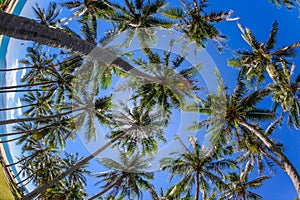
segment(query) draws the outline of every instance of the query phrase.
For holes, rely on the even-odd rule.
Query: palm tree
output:
[[[241,136],[240,141],[236,141],[238,142],[238,148],[241,152],[241,154],[237,157],[237,161],[240,162],[246,162],[251,161],[251,166],[257,165],[258,172],[261,176],[267,165],[269,171],[273,174],[275,173],[273,169],[275,162],[279,167],[280,163],[276,158],[275,158],[267,147],[252,133],[248,130],[241,128],[242,132]],[[277,119],[269,125],[266,130],[265,133],[266,136],[270,137],[273,133],[276,127],[280,122],[281,124],[281,119]],[[276,148],[284,150],[283,149],[283,145],[279,143],[278,143],[276,139],[271,139],[271,140],[276,146]]]
[[[103,0],[106,4],[116,11],[116,12],[108,17],[109,21],[113,24],[114,28],[108,31],[105,37],[100,41],[105,45],[107,41],[109,41],[115,36],[121,33],[126,31],[126,40],[121,44],[116,45],[119,46],[129,46],[135,36],[137,37],[142,49],[145,53],[149,53],[150,49],[148,44],[155,41],[155,28],[161,27],[167,29],[171,28],[173,23],[169,21],[157,16],[167,4],[165,0],[157,0],[153,1],[137,0],[134,1],[124,0],[125,7],[108,1],[109,0]]]
[[[100,0],[87,0],[79,1],[81,0],[78,0],[74,1],[68,1],[61,4],[63,6],[71,10],[75,10],[71,17],[67,20],[66,24],[70,23],[73,19],[77,18],[81,17],[80,18],[79,22],[85,22],[89,21],[93,24],[92,28],[93,30],[97,30],[97,18],[99,19],[106,18],[114,12],[115,11],[109,7],[111,6],[106,5],[104,1]]]
[[[219,94],[214,94],[208,95],[207,100],[201,100],[202,106],[199,111],[209,116],[208,120],[201,121],[198,125],[198,129],[206,126],[211,130],[207,130],[212,133],[213,145],[221,141],[226,136],[231,138],[235,136],[238,141],[240,141],[239,135],[240,133],[239,129],[243,128],[251,132],[273,153],[280,164],[279,167],[285,171],[292,181],[299,196],[300,196],[300,176],[293,164],[290,161],[283,152],[281,148],[279,149],[275,143],[265,134],[263,129],[255,123],[263,120],[269,120],[274,118],[274,112],[266,109],[258,109],[256,106],[262,99],[270,94],[270,89],[263,89],[257,90],[247,95],[245,85],[241,79],[239,79],[235,90],[232,95],[227,93],[224,84],[219,75],[218,76],[219,84]]]
[[[221,177],[217,175],[223,176],[223,170],[229,167],[233,167],[236,165],[233,161],[225,159],[221,159],[221,155],[218,155],[215,151],[211,149],[207,149],[199,144],[194,137],[190,137],[191,149],[185,146],[185,152],[181,154],[178,158],[166,158],[162,160],[162,170],[168,170],[171,174],[171,178],[176,175],[182,176],[178,183],[168,189],[167,194],[173,198],[179,199],[183,192],[186,196],[190,196],[193,189],[193,185],[195,185],[195,200],[199,199],[200,192],[204,195],[206,191],[209,191],[210,187],[208,180],[220,187],[224,184]]]
[[[131,125],[133,126],[128,127],[124,130],[117,135],[104,145],[98,149],[93,153],[83,159],[82,159],[75,164],[71,167],[67,169],[62,173],[57,176],[53,179],[45,184],[38,187],[32,191],[28,194],[22,197],[25,200],[30,200],[40,194],[44,193],[45,191],[61,181],[62,180],[77,169],[84,165],[91,160],[96,156],[102,152],[121,138],[123,138],[128,134],[135,129],[139,129],[141,127],[134,125],[136,126]]]
[[[44,81],[43,76],[43,74],[48,74],[48,72],[50,67],[48,66],[52,66],[57,56],[56,54],[50,54],[46,51],[44,50],[44,46],[35,44],[31,47],[28,47],[26,57],[20,61],[20,63],[25,65],[26,69],[30,69],[30,71],[26,73],[22,79],[22,82],[26,82],[29,84],[31,84]]]
[[[100,158],[101,163],[106,167],[111,169],[110,171],[100,172],[95,174],[95,177],[102,179],[98,182],[96,184],[104,183],[102,187],[100,187],[104,189],[101,192],[89,198],[91,200],[102,196],[108,192],[107,198],[110,199],[114,197],[123,198],[127,197],[130,199],[141,199],[142,195],[142,190],[147,190],[155,194],[154,186],[148,181],[154,179],[154,173],[150,172],[143,171],[150,167],[149,160],[144,158],[143,155],[139,155],[138,153],[131,154],[125,151],[126,152],[120,152],[120,163],[108,158]]]
[[[288,46],[275,50],[274,49],[276,42],[276,38],[278,30],[278,23],[274,21],[268,40],[262,43],[258,42],[252,33],[248,28],[244,29],[239,24],[239,27],[242,32],[244,38],[251,48],[251,52],[245,51],[241,51],[237,52],[237,56],[234,58],[229,60],[229,65],[236,67],[241,68],[241,73],[246,76],[249,81],[255,79],[259,82],[263,81],[265,72],[269,75],[273,82],[273,86],[271,86],[273,95],[275,101],[280,104],[284,112],[288,112],[289,120],[289,125],[293,124],[296,128],[300,127],[299,119],[297,115],[297,111],[299,114],[299,96],[296,94],[299,90],[299,83],[298,79],[293,83],[291,78],[294,70],[294,65],[290,63],[289,58],[295,57],[295,48],[300,47],[300,42],[297,42]]]
[[[53,114],[53,110],[52,109],[53,103],[51,99],[51,94],[50,94],[46,92],[40,92],[38,91],[34,93],[30,91],[25,94],[24,95],[21,99],[22,102],[25,102],[30,105],[30,108],[23,112],[24,116],[34,117],[46,115],[51,115]]]
[[[152,108],[137,106],[137,102],[134,102],[134,106],[131,110],[126,104],[125,106],[123,102],[119,102],[120,109],[117,110],[112,113],[112,129],[110,139],[115,137],[126,130],[130,129],[130,132],[119,141],[116,143],[118,144],[126,149],[130,154],[136,151],[140,151],[143,153],[152,153],[158,151],[158,145],[157,140],[165,142],[166,140],[163,134],[164,121],[163,116],[158,112],[160,111]]]
[[[85,192],[85,188],[87,184],[86,176],[84,175],[90,175],[90,171],[87,170],[88,166],[88,163],[87,163],[81,167],[77,169],[62,181],[62,187],[54,187],[52,191],[51,198],[49,197],[48,196],[49,200],[52,199],[83,199],[83,198],[88,196],[89,195]],[[67,169],[82,159],[82,157],[79,157],[79,153],[73,154],[65,152],[65,155],[62,161],[62,167],[63,169]]]
[[[140,77],[152,81],[157,81],[152,77],[136,69],[130,64],[107,50],[105,50],[102,48],[98,48],[93,44],[89,42],[83,40],[78,37],[69,34],[58,29],[51,28],[46,26],[39,23],[34,20],[23,17],[16,16],[11,14],[0,11],[0,34],[15,38],[17,39],[33,41],[38,43],[57,48],[62,48],[83,55],[89,54],[94,57],[97,61],[101,63],[112,64],[116,66],[125,72],[132,75],[136,77]]]
[[[295,68],[295,64],[294,66],[293,64],[291,69],[289,69],[285,62],[282,62],[282,66],[283,70],[280,83],[275,83],[269,86],[272,91],[274,102],[275,100],[276,104],[280,104],[284,112],[288,113],[288,125],[291,129],[294,124],[294,128],[299,129],[300,127],[300,120],[299,116],[300,110],[300,75],[299,73],[294,81],[293,80],[293,75]]]
[[[165,121],[167,125],[173,109],[175,108],[179,109],[179,108],[183,109],[187,104],[187,98],[195,99],[195,92],[199,91],[201,88],[197,86],[196,78],[199,72],[198,66],[185,67],[183,64],[185,57],[183,56],[173,56],[170,51],[163,51],[163,58],[157,53],[148,53],[148,61],[144,61],[140,59],[133,61],[138,65],[147,72],[153,75],[157,80],[156,82],[150,82],[146,81],[141,83],[139,80],[126,87],[132,87],[136,90],[136,94],[134,94],[133,99],[141,98],[141,105],[146,107],[157,106],[163,111],[166,119]],[[178,69],[184,67],[184,68],[179,70]],[[172,45],[169,46],[172,48]]]
[[[257,82],[262,82],[266,71],[267,73],[274,83],[280,83],[281,78],[283,69],[280,67],[283,62],[289,64],[288,59],[295,57],[295,48],[300,47],[300,42],[295,43],[276,50],[274,50],[276,43],[276,38],[278,30],[278,24],[276,20],[272,25],[272,29],[269,36],[268,40],[264,42],[259,42],[248,28],[244,29],[239,23],[238,26],[241,30],[243,39],[247,42],[251,49],[251,51],[240,51],[236,52],[236,56],[228,61],[228,65],[239,68],[241,68],[241,73],[245,75],[248,80],[255,79],[259,80]]]
[[[58,19],[58,17],[61,11],[57,9],[57,4],[53,2],[50,2],[47,11],[43,8],[40,8],[38,4],[36,2],[35,7],[31,7],[33,8],[33,11],[36,17],[38,22],[44,25],[55,28],[64,21],[62,19]]]
[[[23,180],[19,183],[24,183],[25,181],[28,183],[32,181],[36,186],[40,184],[45,183],[57,175],[61,169],[58,165],[59,163],[58,155],[58,151],[54,148],[53,148],[43,140],[28,139],[26,143],[22,146],[22,151],[26,154],[27,152],[31,154],[31,159],[26,159],[21,162],[21,170],[24,172],[20,173],[24,176],[26,175],[28,177]]]
[[[255,189],[261,186],[262,186],[262,182],[270,178],[271,177],[265,176],[259,176],[259,177],[252,180],[249,180],[249,176],[251,171],[252,171],[253,167],[248,161],[244,169],[239,174],[235,172],[229,172],[229,175],[225,176],[228,181],[228,182],[225,187],[227,189],[222,193],[222,197],[219,199],[228,199],[245,200],[249,199],[258,200],[263,198],[259,195],[255,193],[248,189]]]
[[[207,4],[208,0],[202,0],[198,2],[196,0],[192,0],[188,2],[183,0],[179,0],[182,4],[183,8],[170,7],[166,9],[162,12],[163,15],[176,21],[176,26],[175,26],[178,31],[183,31],[187,37],[198,44],[199,46],[204,47],[207,40],[210,39],[215,41],[220,42],[226,37],[221,35],[220,36],[220,31],[215,27],[214,23],[218,23],[224,21],[236,20],[239,18],[231,19],[230,17],[234,11],[230,10],[229,12],[214,12],[206,13]]]

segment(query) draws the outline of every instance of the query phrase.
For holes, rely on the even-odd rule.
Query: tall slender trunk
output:
[[[4,69],[0,69],[0,72],[6,72],[19,70],[26,69],[31,69],[35,67],[18,67],[20,68],[16,68]]]
[[[55,178],[47,183],[41,186],[40,186],[28,194],[22,197],[22,200],[30,200],[34,199],[37,195],[44,193],[47,189],[58,183],[59,181],[63,179],[74,171],[90,161],[91,160],[96,156],[99,154],[116,141],[121,138],[125,136],[127,136],[125,135],[131,131],[129,130],[127,130],[127,131],[114,138],[97,150],[93,153],[77,163]]]
[[[23,134],[29,133],[33,133],[32,134],[37,132],[46,128],[48,128],[60,122],[56,122],[49,125],[45,126],[44,126],[40,128],[26,131],[12,132],[10,133],[0,134],[0,137],[4,137]]]
[[[14,163],[8,164],[10,165],[5,165],[5,167],[9,167],[20,163],[28,159],[29,158],[35,157],[37,155],[45,151],[46,150],[39,150],[34,153],[21,159]]]
[[[28,69],[32,69],[37,67],[19,67],[17,68],[1,69],[0,68],[0,72],[6,72],[19,70]],[[73,60],[78,59],[78,57],[70,57],[72,58],[68,58],[62,62],[57,63],[53,65],[49,65],[48,67],[54,67],[59,66],[67,62],[69,62]]]
[[[4,125],[16,123],[22,122],[37,121],[46,119],[50,119],[54,118],[59,117],[70,114],[77,111],[82,110],[85,108],[80,108],[78,109],[70,110],[70,111],[62,113],[59,113],[54,115],[38,117],[26,118],[11,119],[7,120],[0,121],[0,125]]]
[[[60,48],[69,50],[84,55],[88,55],[92,57],[102,63],[111,64],[116,66],[127,73],[137,77],[143,78],[152,82],[161,83],[161,81],[147,74],[136,69],[126,61],[114,54],[105,49],[99,47],[78,37],[73,36],[69,34],[58,29],[51,28],[47,26],[43,25],[32,19],[24,17],[18,16],[0,11],[0,35],[5,35],[9,37],[22,40],[32,41],[49,46],[56,48]]]
[[[6,143],[18,140],[24,136],[21,136],[16,138],[5,140],[0,140],[0,144],[5,143]]]
[[[195,176],[196,180],[196,187],[195,200],[199,200],[199,191],[200,187],[199,189],[200,184],[199,181],[199,172],[196,172],[196,178]]]
[[[10,86],[0,87],[0,90],[14,89],[17,88],[32,87],[34,86],[45,85],[53,83],[55,83],[58,81],[46,81],[48,82],[35,83],[22,85]]]
[[[24,166],[22,166],[22,167],[17,174],[13,176],[15,178],[19,176],[26,167]]]
[[[18,185],[25,182],[26,181],[30,179],[35,175],[33,174],[29,176],[23,180],[15,184],[17,184]]]
[[[266,146],[270,151],[276,155],[281,164],[278,166],[283,169],[290,178],[295,188],[298,195],[298,198],[300,198],[300,176],[298,172],[294,166],[281,150],[277,148],[273,142],[267,137],[254,127],[246,122],[238,119],[237,121],[239,124],[247,129],[257,136]]]
[[[0,90],[0,93],[4,93],[15,92],[29,92],[42,91],[46,91],[48,90],[34,89],[30,89],[26,90]]]
[[[31,105],[18,106],[18,107],[4,108],[0,109],[0,112],[5,111],[19,109],[28,107],[38,105],[36,104],[29,104]]]

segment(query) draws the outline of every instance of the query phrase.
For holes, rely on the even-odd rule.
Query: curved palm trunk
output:
[[[200,190],[199,185],[200,187],[199,178],[199,174],[200,173],[196,172],[196,178],[195,176],[196,180],[196,189],[195,200],[199,200],[199,188]]]
[[[6,72],[19,70],[26,69],[31,69],[35,67],[19,67],[21,68],[16,68],[4,69],[0,69],[0,72]]]
[[[271,140],[264,135],[258,130],[257,129],[246,122],[238,119],[237,121],[239,124],[247,129],[257,136],[267,147],[270,151],[275,154],[280,162],[280,163],[279,167],[283,169],[290,178],[293,183],[294,186],[298,195],[298,198],[300,198],[300,176],[298,172],[294,166],[281,150],[278,149]]]
[[[27,181],[28,180],[30,180],[31,181],[34,175],[33,173],[32,175],[31,175],[23,180],[15,184],[17,184],[18,185]]]
[[[0,90],[14,89],[17,88],[30,87],[42,85],[46,85],[49,84],[58,82],[56,81],[49,81],[47,82],[38,83],[28,84],[22,85],[10,86],[0,87]]]
[[[26,167],[24,166],[23,165],[19,172],[15,175],[13,177],[15,178],[19,176]]]
[[[37,67],[20,67],[18,68],[2,69],[0,69],[0,72],[6,72],[19,70],[28,69],[32,69]],[[68,58],[62,62],[57,63],[57,64],[47,66],[50,67],[54,67],[59,66],[66,63],[76,59],[78,59],[78,57],[71,57],[70,59]]]
[[[40,150],[38,151],[37,151],[34,153],[30,155],[25,157],[14,163],[8,164],[10,165],[5,165],[5,167],[9,167],[20,163],[28,159],[29,158],[30,158],[34,157],[40,153],[44,152],[46,150]]]
[[[55,114],[55,115],[46,116],[40,117],[24,118],[12,119],[0,121],[0,125],[4,125],[16,123],[22,122],[37,121],[46,119],[50,119],[54,118],[59,117],[70,114],[77,111],[85,109],[83,108],[78,108],[80,109],[71,110],[67,112]]]
[[[0,93],[4,93],[15,92],[29,92],[42,91],[46,91],[48,90],[34,89],[30,89],[28,90],[4,90],[0,91]]]
[[[161,81],[151,76],[136,69],[127,62],[105,49],[99,47],[78,37],[73,36],[69,34],[58,29],[51,28],[47,26],[41,24],[34,20],[24,17],[18,16],[0,11],[0,35],[5,35],[17,39],[32,41],[49,46],[56,48],[60,48],[76,52],[83,55],[87,55],[91,56],[96,59],[101,63],[112,64],[116,66],[127,73],[137,77],[143,78],[147,80],[156,82],[161,84]]]
[[[22,197],[22,200],[29,200],[33,199],[38,195],[43,193],[49,188],[56,184],[74,171],[90,161],[91,160],[96,156],[99,154],[116,141],[121,138],[125,136],[127,136],[125,135],[131,131],[129,130],[125,132],[114,138],[97,150],[92,154],[88,156],[84,159],[80,161],[67,170],[63,173],[56,177],[52,180],[45,184],[37,188],[28,194]]]
[[[5,140],[0,140],[0,144],[5,143],[6,143],[18,140],[24,136],[21,136],[16,138]]]
[[[11,110],[20,109],[28,107],[38,105],[36,104],[32,104],[30,105],[18,106],[18,107],[4,108],[0,109],[0,113],[2,111],[6,111]]]
[[[53,123],[49,125],[41,127],[41,128],[31,130],[25,131],[13,132],[4,134],[0,134],[0,137],[4,137],[9,136],[24,134],[29,133],[32,133],[28,135],[30,135],[37,132],[38,131],[42,130],[46,128],[48,128],[60,122],[55,122],[57,123]]]

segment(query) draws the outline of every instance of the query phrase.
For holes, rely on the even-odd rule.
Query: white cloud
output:
[[[20,107],[18,110],[18,115],[16,116],[20,117],[22,114],[22,110]],[[22,106],[22,104],[20,100],[20,98],[18,98],[18,102],[17,105],[18,107]]]
[[[23,69],[21,74],[21,78],[23,78],[24,77],[26,73],[26,69]]]

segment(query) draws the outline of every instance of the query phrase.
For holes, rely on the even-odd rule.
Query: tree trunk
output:
[[[105,49],[99,47],[78,37],[73,36],[69,34],[58,29],[51,28],[45,25],[43,25],[32,19],[24,17],[18,16],[0,11],[0,35],[5,35],[17,39],[31,41],[35,42],[56,48],[60,48],[72,51],[83,55],[87,55],[91,56],[95,59],[102,63],[111,64],[116,66],[127,73],[137,77],[143,78],[150,81],[160,83],[162,82],[151,76],[136,69],[127,62]]]
[[[5,143],[6,143],[18,140],[24,136],[21,136],[16,138],[5,140],[0,140],[0,144]]]
[[[29,92],[42,91],[46,91],[48,90],[34,89],[29,89],[27,90],[4,90],[0,91],[0,93],[4,93],[15,92]]]
[[[300,198],[300,176],[297,170],[296,169],[287,157],[283,154],[281,150],[277,148],[276,147],[272,141],[258,130],[254,127],[246,122],[238,119],[237,121],[239,124],[247,129],[257,136],[267,147],[270,151],[276,155],[281,164],[281,165],[278,166],[283,169],[290,178],[295,188],[298,195],[298,198]]]
[[[4,108],[0,109],[0,112],[3,111],[13,110],[18,109],[24,108],[37,105],[38,104],[31,104],[29,105],[20,106],[16,107],[8,108]]]
[[[46,128],[48,128],[60,122],[56,122],[49,125],[45,126],[44,126],[40,128],[26,131],[12,132],[10,133],[0,134],[0,137],[10,136],[23,134],[30,133],[32,133],[28,135],[30,135],[37,132],[38,131],[42,130]]]
[[[14,86],[10,86],[0,87],[0,90],[14,89],[16,88],[31,87],[36,86],[50,84],[48,83],[52,84],[50,83],[55,83],[58,81],[50,81],[46,82],[36,83],[31,84],[19,85]]]
[[[22,122],[37,121],[41,120],[54,118],[59,117],[70,114],[77,111],[82,110],[84,109],[82,108],[78,108],[80,109],[71,110],[67,112],[55,114],[56,115],[44,116],[40,117],[24,118],[14,119],[4,120],[0,121],[0,125],[4,125],[9,124]]]
[[[0,72],[6,72],[19,70],[26,69],[32,69],[37,67],[20,67],[18,68],[14,68],[4,69],[0,69]],[[47,66],[50,67],[54,67],[59,66],[66,63],[67,62],[69,62],[73,60],[78,59],[78,57],[70,57],[72,58],[68,58],[62,62],[52,65]]]
[[[40,153],[44,152],[46,150],[40,150],[38,151],[37,151],[34,153],[21,159],[14,163],[8,164],[10,165],[5,165],[5,167],[9,167],[20,163],[26,160],[26,159],[34,157]]]
[[[125,135],[131,131],[129,130],[127,130],[127,131],[114,138],[100,148],[92,154],[88,156],[84,159],[80,161],[67,170],[63,173],[56,177],[52,180],[45,184],[41,186],[40,186],[28,194],[22,197],[22,200],[30,200],[34,199],[37,195],[44,193],[47,189],[58,183],[59,181],[63,179],[74,171],[90,161],[91,160],[96,156],[99,154],[116,141],[121,138],[125,136],[127,136]]]
[[[26,181],[30,179],[31,181],[31,178],[35,175],[33,174],[29,176],[23,180],[15,184],[17,184],[18,185],[25,182]]]
[[[6,72],[18,70],[27,69],[31,69],[35,67],[19,67],[21,68],[16,68],[4,69],[0,69],[0,72]]]
[[[199,174],[200,173],[196,172],[196,178],[195,176],[196,180],[196,187],[195,200],[199,200],[199,191],[200,187],[198,186],[200,186],[199,179]]]

